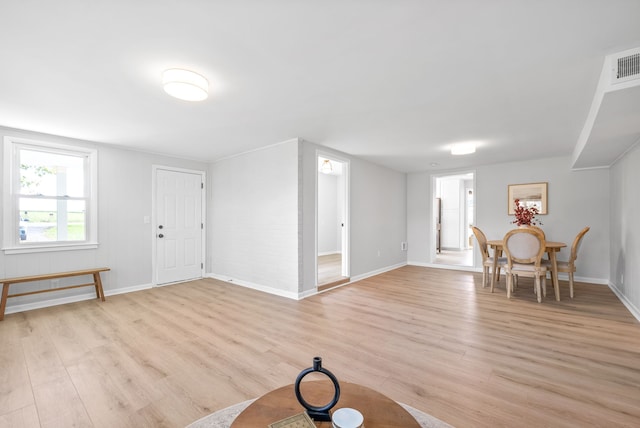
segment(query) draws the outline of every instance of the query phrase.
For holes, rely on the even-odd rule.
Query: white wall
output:
[[[610,213],[611,220],[610,229],[610,283],[612,287],[638,319],[640,319],[640,230],[637,225],[640,211],[640,145],[637,145],[611,168],[611,177],[610,192],[611,196]]]
[[[435,248],[435,231],[431,231],[432,224],[431,223],[433,204],[431,194],[431,181],[429,172],[408,173],[407,180],[407,228],[408,250],[407,256],[409,264],[422,264],[431,263],[430,248]]]
[[[407,255],[406,251],[401,250],[401,242],[407,241],[406,228],[407,208],[406,174],[395,171],[355,158],[351,161],[351,277],[364,276],[386,268],[405,264]]]
[[[298,139],[218,161],[211,166],[210,182],[211,196],[209,203],[209,265],[211,276],[221,279],[231,280],[266,291],[291,297],[297,297],[299,289],[298,230]]]
[[[7,128],[0,128],[0,137],[15,136],[29,139],[98,149],[98,235],[99,245],[98,249],[6,255],[0,250],[0,277],[10,277],[40,274],[102,266],[111,267],[111,271],[102,274],[104,290],[107,295],[151,286],[153,276],[152,267],[152,249],[154,232],[150,223],[144,224],[143,219],[152,215],[152,165],[159,165],[196,170],[207,171],[208,165],[198,162],[121,149],[114,146]],[[92,290],[88,287],[14,298],[8,300],[8,313],[20,308],[43,306],[57,299],[66,298],[73,300],[80,296],[92,296]],[[20,290],[50,288],[48,282],[28,283],[20,286]],[[75,279],[61,279],[58,287],[69,283]]]
[[[224,279],[235,279],[292,297],[315,290],[316,151],[320,149],[350,162],[351,178],[351,278],[364,277],[407,263],[428,265],[431,217],[430,172],[423,172],[406,175],[308,142],[293,140],[258,151],[223,160],[210,166],[198,162],[121,149],[113,146],[0,127],[0,134],[99,149],[99,249],[92,250],[6,255],[0,251],[0,277],[11,277],[106,265],[113,270],[103,275],[106,294],[148,287],[152,284],[152,252],[154,231],[142,219],[151,215],[152,165],[209,171],[207,271]],[[507,184],[547,181],[549,185],[549,215],[541,216],[544,229],[550,239],[571,243],[576,233],[585,225],[591,226],[579,254],[577,278],[593,282],[611,282],[631,306],[640,307],[638,231],[635,225],[640,203],[637,188],[640,181],[640,149],[636,148],[609,170],[570,171],[570,158],[558,158],[478,167],[476,171],[476,223],[491,237],[499,237],[512,227],[512,217],[506,214]],[[8,313],[30,305],[43,305],[63,297],[73,298],[92,295],[88,288],[9,299]],[[409,241],[409,253],[400,250],[401,241]],[[49,287],[45,282],[23,286],[34,288]],[[480,256],[476,254],[475,267],[480,267]]]
[[[406,174],[391,170],[340,152],[305,141],[303,141],[302,149],[303,159],[303,174],[301,182],[302,233],[301,250],[303,291],[315,290],[315,196],[317,163],[316,154],[318,150],[333,157],[349,162],[350,178],[350,195],[349,200],[350,222],[350,241],[351,279],[358,279],[402,265],[406,264],[406,253],[400,249],[401,242],[406,241],[407,200],[406,195]]]
[[[581,171],[571,171],[569,157],[555,158],[481,166],[476,169],[476,225],[481,228],[490,239],[501,238],[512,226],[513,216],[507,215],[507,186],[511,184],[548,181],[548,215],[540,216],[547,239],[565,242],[570,245],[577,233],[585,226],[590,226],[591,230],[584,238],[578,261],[577,277],[582,280],[598,283],[607,283],[609,275],[609,248],[601,242],[609,242],[609,172],[605,169]],[[432,238],[431,228],[430,172],[409,174],[408,181],[408,228],[409,250],[408,259],[410,264],[430,264],[429,243]],[[475,267],[482,265],[480,255],[476,250]],[[565,260],[568,256],[568,249],[564,249],[559,257]]]

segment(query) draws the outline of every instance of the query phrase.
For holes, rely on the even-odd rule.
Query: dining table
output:
[[[558,279],[557,260],[556,253],[568,245],[566,243],[555,241],[545,241],[545,251],[548,255],[552,268],[551,277],[554,288],[555,296],[556,301],[560,301],[560,295]],[[488,240],[486,244],[494,250],[494,262],[492,274],[492,289],[494,288],[497,281],[498,257],[502,254],[504,243],[503,239],[499,239],[497,240]]]

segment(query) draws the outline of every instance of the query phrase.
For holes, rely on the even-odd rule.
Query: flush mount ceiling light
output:
[[[321,169],[320,169],[322,173],[328,174],[332,172],[333,170],[332,164],[331,164],[330,160],[326,159],[325,159],[322,164]]]
[[[192,101],[200,101],[205,100],[208,96],[208,82],[206,78],[192,71],[181,69],[168,69],[163,72],[163,77],[162,81],[164,90],[170,95],[181,100]]]
[[[451,154],[454,155],[464,155],[468,154],[475,153],[476,149],[476,144],[474,143],[456,143],[451,146]]]

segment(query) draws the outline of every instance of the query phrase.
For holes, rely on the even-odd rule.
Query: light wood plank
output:
[[[292,383],[299,372],[312,364],[313,356],[322,356],[324,366],[341,380],[359,383],[460,427],[529,426],[579,427],[590,426],[640,426],[640,369],[640,325],[606,286],[575,283],[575,299],[568,298],[568,286],[561,284],[562,300],[545,299],[541,305],[535,300],[532,281],[523,277],[513,298],[508,301],[502,280],[493,294],[481,286],[482,274],[408,266],[297,301],[207,279],[112,297],[106,302],[88,301],[7,316],[0,329],[0,338],[17,344],[16,351],[4,354],[2,363],[25,373],[27,365],[39,369],[63,366],[70,376],[48,382],[45,374],[34,377],[3,374],[11,386],[0,399],[0,421],[15,419],[15,412],[32,405],[27,398],[34,393],[41,425],[170,427],[183,426],[211,412]],[[71,404],[60,416],[54,411],[61,398],[52,391],[61,390]],[[34,341],[46,337],[41,345]]]
[[[35,405],[29,405],[29,406],[22,408],[10,413],[0,416],[0,428],[36,428],[40,427],[40,423]]]
[[[317,257],[317,282],[319,290],[323,287],[327,288],[333,286],[346,282],[348,282],[349,278],[342,276],[342,255],[339,253],[320,256]]]
[[[69,377],[55,379],[54,381],[34,387],[34,391],[35,401],[42,428],[65,427],[92,427],[94,426],[87,413],[82,401]]]
[[[32,390],[28,372],[22,349],[21,342],[17,340],[13,341],[2,342],[2,346],[0,354],[0,415],[8,414],[25,407],[34,403]]]
[[[56,379],[66,377],[67,373],[59,357],[55,346],[48,336],[32,335],[22,339],[22,346],[29,373],[31,384],[34,386],[50,382]]]

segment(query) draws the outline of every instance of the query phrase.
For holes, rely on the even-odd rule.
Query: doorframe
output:
[[[433,209],[431,209],[429,222],[432,239],[429,240],[429,266],[451,269],[466,270],[475,268],[476,260],[476,246],[472,244],[472,263],[470,266],[462,265],[449,265],[440,263],[436,263],[437,252],[434,232],[436,227]],[[477,203],[476,180],[477,174],[476,170],[463,170],[461,171],[452,171],[439,173],[430,175],[430,195],[429,206],[433,207],[433,201],[436,197],[436,188],[437,180],[447,177],[458,176],[469,174],[473,174],[473,184],[472,188],[474,200],[473,225],[476,221],[477,211]],[[462,195],[464,202],[464,217],[466,222],[467,215],[466,195]]]
[[[319,158],[321,157],[343,164],[344,186],[344,209],[345,225],[341,233],[344,237],[344,241],[341,246],[342,256],[341,276],[350,277],[350,160],[332,153],[320,150],[316,150],[314,162],[315,174],[314,173],[315,187],[315,240],[314,251],[315,255],[314,260],[314,283],[317,290],[318,284],[318,224],[319,210],[318,177],[321,172],[318,170]]]
[[[206,207],[206,191],[207,187],[206,176],[206,172],[201,170],[197,170],[152,164],[152,190],[151,213],[151,230],[150,237],[152,244],[152,286],[156,287],[170,284],[158,284],[156,235],[157,231],[156,194],[157,190],[157,174],[158,170],[177,172],[200,175],[203,186],[201,196],[202,233],[201,246],[201,277],[205,277],[206,263],[206,238],[207,234]]]

